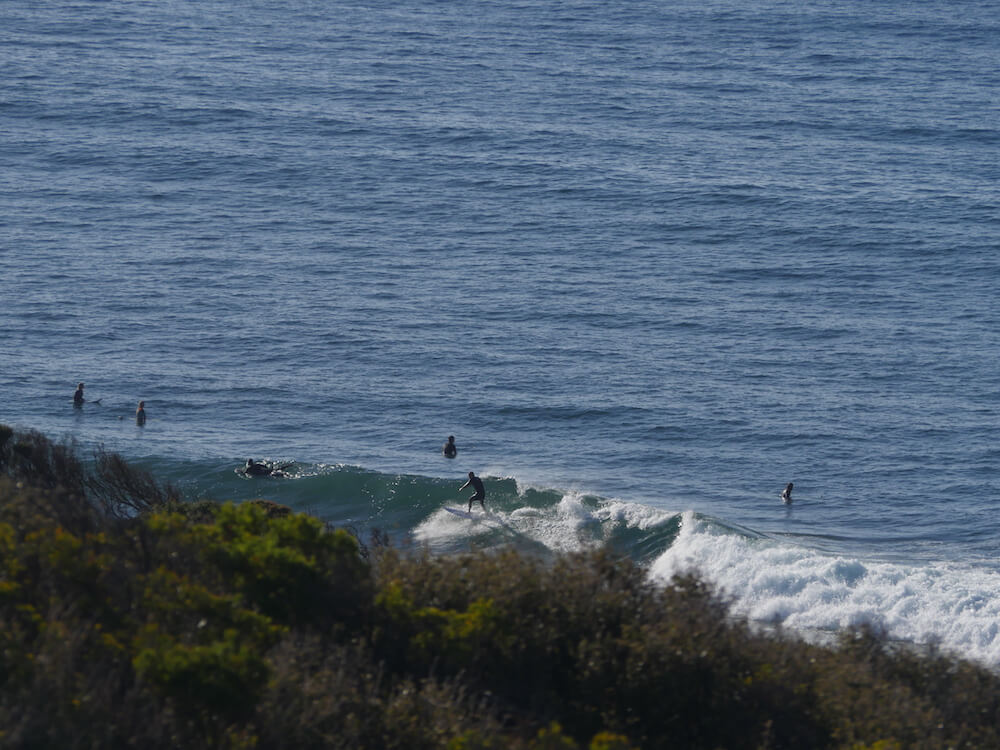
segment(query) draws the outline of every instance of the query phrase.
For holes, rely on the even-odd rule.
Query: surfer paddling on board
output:
[[[465,489],[471,485],[475,489],[475,493],[469,498],[468,512],[471,512],[473,503],[478,500],[485,512],[485,506],[484,501],[486,493],[482,480],[474,474],[471,470],[468,475],[469,479],[460,489],[460,491]]]
[[[455,443],[455,436],[449,436],[447,441],[442,448],[442,452],[445,457],[451,458],[455,458],[457,454],[457,447]]]
[[[265,464],[256,462],[252,459],[248,459],[243,472],[248,476],[267,476],[271,474],[271,469]]]
[[[287,476],[283,470],[292,466],[294,462],[275,468],[273,468],[265,463],[261,462],[256,462],[252,459],[248,459],[242,473],[247,476],[260,477],[272,477],[283,478]]]
[[[793,483],[789,482],[784,489],[781,494],[781,498],[783,502],[787,505],[792,503],[792,497]]]

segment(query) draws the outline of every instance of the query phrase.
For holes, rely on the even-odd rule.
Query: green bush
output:
[[[272,517],[261,505],[250,503],[235,505],[228,503],[219,507],[210,523],[192,523],[181,514],[155,514],[148,519],[149,528],[158,536],[161,545],[183,549],[186,561],[198,561],[188,570],[215,577],[217,585],[237,592],[252,606],[277,622],[292,625],[313,625],[327,627],[355,626],[366,617],[371,595],[368,565],[360,556],[357,539],[342,530],[329,532],[321,521],[302,514]]]
[[[235,629],[227,629],[222,636],[202,644],[180,642],[176,637],[162,632],[154,625],[148,625],[137,637],[133,662],[137,675],[155,684],[164,695],[182,703],[187,711],[196,714],[223,714],[234,719],[252,715],[256,703],[262,695],[270,670],[258,646],[243,639],[244,634]]]

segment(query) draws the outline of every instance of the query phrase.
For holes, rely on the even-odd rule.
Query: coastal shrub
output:
[[[384,624],[375,641],[381,657],[398,669],[459,675],[491,692],[514,709],[543,719],[557,715],[579,743],[607,729],[632,738],[641,746],[658,747],[655,737],[667,737],[684,746],[743,746],[749,736],[769,739],[776,747],[801,742],[821,747],[828,733],[822,717],[809,711],[812,699],[808,691],[798,696],[787,676],[767,666],[772,653],[752,654],[753,649],[771,646],[729,617],[725,603],[694,578],[681,578],[666,587],[654,587],[635,564],[603,553],[570,556],[549,564],[508,551],[488,555],[413,559],[385,553],[377,566],[381,584],[376,602]],[[729,718],[725,723],[716,719],[723,711]]]
[[[491,738],[505,736],[504,726],[494,715],[488,698],[467,689],[460,680],[444,681],[429,677],[421,679],[390,672],[374,660],[368,646],[358,641],[336,645],[318,636],[301,637],[292,634],[271,653],[274,675],[257,711],[261,743],[268,747],[331,748],[442,748],[462,733]],[[517,748],[507,733],[505,742],[494,747]]]
[[[0,461],[4,461],[4,457],[6,456],[6,447],[8,442],[14,433],[14,429],[8,426],[9,425],[0,424]],[[0,468],[3,468],[4,463],[0,463]]]
[[[99,450],[95,452],[93,468],[86,477],[84,484],[87,497],[100,508],[107,516],[119,518],[128,518],[159,509],[179,501],[181,493],[170,484],[161,484],[149,472],[130,465],[118,454]]]
[[[170,484],[159,482],[148,472],[127,463],[123,457],[100,448],[95,451],[91,462],[87,465],[79,458],[77,446],[71,439],[56,443],[37,431],[16,430],[0,424],[0,473],[20,484],[38,488],[59,489],[63,498],[83,499],[107,517],[128,518],[180,501],[180,491]],[[61,507],[51,509],[66,510],[64,502]]]
[[[589,750],[635,750],[625,736],[607,732],[601,732],[594,736],[589,744]]]
[[[223,714],[230,718],[245,717],[252,713],[269,675],[269,669],[257,645],[244,640],[244,632],[228,628],[220,637],[204,643],[185,643],[173,636],[164,633],[154,625],[148,625],[137,637],[133,662],[137,675],[155,684],[164,695],[182,703],[187,711],[197,714]]]
[[[216,576],[218,585],[238,592],[252,606],[279,623],[341,628],[356,625],[366,617],[371,594],[368,566],[360,555],[357,540],[345,531],[328,531],[321,521],[303,514],[271,516],[266,508],[250,503],[238,505],[227,503],[218,508],[211,523],[192,523],[181,514],[159,514],[151,516],[148,522],[162,544],[183,549],[186,561],[198,561],[188,570]]]
[[[54,442],[39,432],[28,430],[15,430],[3,424],[0,429],[0,470],[16,482],[26,483],[36,487],[59,488],[82,495],[86,473],[77,456],[75,444],[71,441]]]

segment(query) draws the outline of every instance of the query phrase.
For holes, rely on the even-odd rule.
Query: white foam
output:
[[[573,493],[565,495],[555,506],[540,509],[528,507],[515,510],[507,518],[510,525],[517,533],[554,551],[563,552],[579,551],[594,542],[583,533],[589,525],[599,522],[584,504],[580,495]]]
[[[586,507],[582,501],[582,496],[575,493],[571,493],[564,496],[556,506],[558,514],[563,521],[577,529],[589,524],[598,522],[596,516]]]
[[[472,521],[456,516],[441,509],[434,512],[414,529],[414,538],[436,550],[459,547],[484,533],[493,533],[515,540],[538,544],[557,552],[573,552],[601,543],[600,524],[602,519],[588,508],[579,494],[569,493],[553,506],[539,508],[526,506],[507,512],[490,510],[484,515],[474,512]]]
[[[647,530],[657,527],[666,523],[676,516],[676,512],[662,510],[649,505],[613,500],[603,505],[595,512],[597,517],[601,520],[623,523],[628,527],[643,530]]]
[[[483,526],[489,522],[489,516],[474,513],[471,519],[456,515],[441,508],[433,513],[415,528],[413,534],[415,539],[422,544],[426,544],[433,549],[460,546],[472,537],[489,530]]]
[[[889,636],[919,644],[938,642],[943,648],[993,666],[1000,665],[1000,575],[994,571],[953,564],[904,565],[836,556],[771,540],[753,539],[726,533],[686,511],[676,543],[651,565],[650,576],[665,582],[675,574],[695,569],[733,600],[733,611],[754,620],[781,624],[789,628],[835,630],[854,625],[869,624],[885,628]]]
[[[510,519],[538,518],[544,514],[541,509],[530,507],[525,507],[514,510],[510,515]]]

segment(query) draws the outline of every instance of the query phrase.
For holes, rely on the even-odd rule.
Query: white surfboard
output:
[[[466,511],[456,508],[446,507],[443,509],[457,516],[469,519],[472,519],[474,516],[470,513]]]

